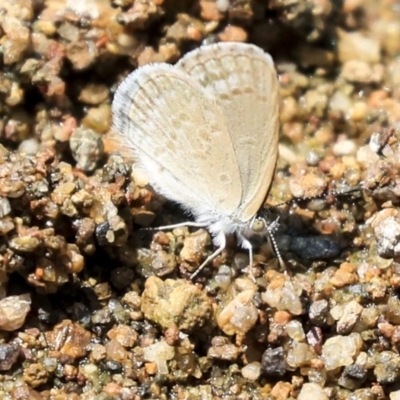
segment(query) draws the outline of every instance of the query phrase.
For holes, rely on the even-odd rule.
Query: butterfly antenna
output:
[[[278,259],[280,267],[283,269],[287,269],[284,261],[279,250],[274,234],[276,231],[279,225],[279,216],[275,221],[268,225],[267,228],[268,238],[275,254]]]
[[[325,198],[329,196],[338,196],[347,195],[356,192],[362,191],[362,187],[355,187],[344,191],[340,191],[332,190],[322,194],[318,195],[300,198],[298,197],[292,199],[275,205],[272,207],[279,207],[284,205],[288,205],[296,203],[300,201],[308,201],[318,199]]]

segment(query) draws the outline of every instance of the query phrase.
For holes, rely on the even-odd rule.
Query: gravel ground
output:
[[[85,399],[192,399],[400,400],[400,209],[400,5],[399,1],[201,0],[195,1],[161,0],[1,0],[0,15],[0,399]],[[242,41],[256,44],[273,55],[280,80],[280,155],[272,189],[267,202],[269,212],[280,217],[275,238],[288,270],[282,272],[267,243],[259,242],[250,279],[247,255],[232,239],[224,252],[191,281],[189,277],[213,249],[208,231],[183,228],[156,232],[140,229],[184,221],[187,216],[176,206],[157,195],[147,184],[147,178],[125,154],[119,154],[108,136],[112,122],[111,103],[117,86],[132,69],[153,62],[176,63],[188,50],[217,41]],[[276,205],[300,197],[316,198]]]

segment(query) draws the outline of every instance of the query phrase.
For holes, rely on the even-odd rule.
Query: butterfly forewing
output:
[[[119,133],[120,145],[132,149],[136,160],[148,173],[150,182],[156,190],[168,198],[181,204],[196,216],[214,216],[218,219],[225,215],[231,215],[240,205],[242,197],[242,181],[237,158],[223,113],[218,107],[214,98],[201,87],[195,80],[182,70],[165,64],[155,64],[140,68],[127,77],[120,86],[115,96],[113,105],[114,121],[114,130]]]
[[[242,196],[239,207],[235,213],[238,219],[244,222],[250,220],[262,205],[268,193],[274,173],[278,152],[278,81],[273,62],[270,56],[255,46],[247,44],[235,43],[221,43],[213,45],[204,46],[187,54],[177,65],[189,74],[204,87],[209,94],[215,98],[225,117],[226,124],[236,156],[240,172],[240,184],[242,188]]]

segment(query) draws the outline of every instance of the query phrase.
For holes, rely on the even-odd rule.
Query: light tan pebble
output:
[[[108,216],[107,223],[103,230],[103,232],[98,234],[97,238],[101,240],[102,244],[112,244],[119,247],[125,245],[127,240],[128,234],[128,229],[124,219],[117,215]],[[118,277],[117,280],[113,285],[117,285]]]
[[[376,151],[372,150],[370,145],[366,145],[361,147],[360,147],[357,152],[357,160],[358,162],[366,167],[371,164],[375,163],[379,160],[379,156]]]
[[[205,251],[205,247],[211,243],[211,239],[209,233],[205,230],[201,229],[185,237],[180,255],[181,259],[191,264],[200,265],[203,260]]]
[[[21,153],[28,155],[34,155],[39,151],[40,145],[39,141],[35,138],[31,138],[25,140],[21,142],[18,148],[18,152]]]
[[[318,90],[308,90],[302,98],[301,100],[305,113],[310,114],[314,116],[322,118],[325,114],[328,103],[328,98],[327,94],[322,92]]]
[[[81,369],[82,374],[86,379],[90,379],[92,382],[97,380],[98,378],[99,380],[99,369],[96,364],[91,363],[87,363],[89,364],[84,364]]]
[[[396,213],[394,209],[391,208],[379,211],[375,218],[373,220],[371,225],[374,229],[377,245],[378,254],[383,257],[388,258],[398,257],[400,254],[400,246],[399,242],[400,234],[400,217],[398,213]]]
[[[372,66],[368,63],[363,61],[355,60],[349,60],[343,65],[342,74],[343,78],[352,83],[366,84],[377,83],[381,82],[383,78],[384,69],[381,64],[376,64]]]
[[[387,102],[388,96],[388,92],[382,89],[376,89],[378,90],[373,90],[370,94],[367,99],[367,103],[369,107],[375,108],[379,108],[384,107],[385,103],[386,100]],[[392,71],[392,69],[390,65],[388,67],[388,72]],[[396,82],[392,84],[396,85]],[[399,82],[400,84],[400,79]]]
[[[133,168],[132,169],[131,176],[137,186],[144,187],[149,184],[149,179],[147,174],[143,169]]]
[[[107,43],[106,47],[112,54],[125,55],[135,57],[139,51],[145,44],[141,38],[134,35],[129,34],[125,32],[120,32],[116,37],[115,42],[111,43]]]
[[[100,10],[97,4],[98,2],[95,0],[87,0],[83,2],[78,2],[75,0],[66,0],[66,10],[70,11],[76,14],[77,17],[82,18],[86,18],[92,20],[98,19],[100,16]]]
[[[140,264],[141,270],[141,274],[147,277],[154,275],[157,276],[164,276],[169,274],[176,270],[177,264],[176,258],[174,254],[167,251],[161,249],[151,253],[147,251],[138,253],[137,260]]]
[[[312,359],[315,359],[316,355],[311,346],[307,343],[301,343],[294,340],[290,345],[288,349],[286,360],[287,365],[292,368],[298,368],[310,365]]]
[[[210,358],[231,361],[236,360],[240,354],[240,349],[236,346],[234,344],[230,343],[228,338],[220,336],[217,336],[212,339],[211,343],[211,347],[209,349],[206,356]]]
[[[246,42],[248,39],[248,33],[242,28],[238,26],[230,25],[228,25],[218,36],[220,40],[224,42],[227,41],[242,42]]]
[[[285,326],[285,327],[287,333],[290,338],[299,342],[303,341],[305,339],[305,335],[302,324],[298,321],[297,320],[293,320],[288,322]]]
[[[343,307],[342,314],[338,320],[336,329],[339,334],[346,334],[350,333],[359,319],[362,312],[364,308],[357,302],[353,300],[347,304]]]
[[[169,43],[164,43],[160,44],[159,49],[159,53],[162,58],[165,62],[169,62],[169,63],[178,61],[178,60],[181,55],[180,51],[176,43],[172,42],[173,43],[167,42]],[[201,40],[201,36],[199,32],[193,27],[192,28],[188,28],[188,35],[190,38],[189,40],[199,41]]]
[[[332,150],[334,155],[338,157],[347,155],[351,155],[356,154],[357,149],[358,147],[354,140],[353,140],[345,138],[344,139],[340,139],[333,145]]]
[[[355,358],[357,357],[359,349],[359,344],[358,342],[360,338],[359,334],[352,334],[349,336],[344,336],[338,335],[327,339],[322,346],[322,360],[324,361],[327,372],[342,366],[346,366],[352,364]]]
[[[348,61],[355,60],[372,64],[381,62],[381,49],[378,39],[368,37],[361,33],[357,32],[346,32],[339,29],[338,34],[339,39],[338,44],[338,55],[339,61],[343,64]]]
[[[78,374],[78,367],[73,365],[67,364],[65,366],[64,364],[63,371],[64,377],[67,379],[72,379],[70,380],[76,379],[76,378]]]
[[[111,108],[109,104],[102,104],[97,107],[93,107],[89,108],[85,116],[82,120],[82,125],[87,128],[91,129],[98,133],[102,134],[108,132],[111,126],[112,119],[112,115]]]
[[[32,122],[29,121],[29,116],[19,107],[15,107],[8,111],[7,118],[0,123],[0,127],[2,130],[2,138],[14,143],[18,143],[22,141],[31,136]]]
[[[170,345],[171,346],[177,345],[181,342],[182,343],[180,340],[180,332],[179,328],[175,325],[174,324],[165,330],[164,335],[166,343]]]
[[[203,23],[199,20],[187,14],[178,14],[177,21],[168,28],[166,33],[166,37],[167,43],[170,42],[179,44],[185,42],[189,40],[193,40],[200,41],[204,36],[205,32],[205,28]]]
[[[33,21],[35,13],[33,9],[34,3],[24,0],[2,0],[1,6],[3,10],[3,13],[9,16],[14,17],[22,21]]]
[[[355,264],[345,262],[340,265],[340,268],[336,271],[334,275],[329,281],[333,286],[338,287],[340,288],[345,286],[348,285],[356,283],[358,279],[355,272],[356,268]]]
[[[7,198],[4,197],[0,198],[0,218],[2,218],[11,213],[11,206],[10,202],[8,198]]]
[[[103,390],[105,394],[113,398],[121,398],[121,389],[122,389],[121,385],[118,384],[114,382],[109,382],[104,386]]]
[[[140,52],[137,58],[138,67],[153,63],[165,62],[164,57],[158,52],[153,48],[149,46],[147,46]]]
[[[196,286],[189,282],[184,280],[174,280],[168,279],[164,281],[154,276],[147,279],[145,285],[145,289],[142,296],[142,304],[141,308],[146,317],[152,321],[157,323],[166,329],[175,323],[180,330],[184,330],[191,331],[203,325],[210,315],[211,311],[211,303],[207,295]]]
[[[367,289],[367,291],[371,296],[374,299],[380,299],[384,298],[388,291],[389,287],[389,282],[385,279],[379,278],[381,277],[374,276],[373,278],[369,279],[369,284],[370,284]],[[383,266],[386,264],[382,262]],[[387,260],[382,260],[385,261]]]
[[[337,90],[339,91],[334,92],[330,99],[329,104],[329,110],[333,112],[338,112],[342,113],[345,117],[348,117],[349,110],[351,110],[353,104],[352,100],[348,94],[343,92],[344,91]]]
[[[138,335],[136,331],[131,327],[127,325],[121,324],[117,326],[114,326],[111,330],[107,332],[107,337],[110,339],[114,339],[118,341],[121,345],[127,348],[133,347],[137,341],[138,339]]]
[[[6,15],[3,20],[1,25],[3,31],[5,35],[2,39],[2,47],[3,61],[5,65],[10,65],[22,61],[25,53],[28,49],[30,44],[30,32],[28,28],[24,26],[20,20],[16,18]]]
[[[303,306],[300,297],[302,290],[301,285],[296,284],[292,282],[285,282],[283,287],[278,287],[274,288],[273,285],[269,285],[266,290],[266,291],[262,293],[262,300],[271,307],[275,307],[279,310],[286,310],[294,315],[300,315],[303,310]]]
[[[235,284],[235,289],[240,292],[243,292],[247,290],[251,290],[255,293],[257,292],[258,288],[256,284],[252,278],[248,277],[242,277],[244,278],[239,278],[235,279],[234,286]]]
[[[290,394],[293,389],[293,385],[289,382],[279,381],[274,386],[271,391],[271,397],[272,395],[274,399],[288,399],[290,398]]]
[[[394,383],[398,381],[398,377],[400,373],[400,358],[398,354],[392,351],[382,351],[376,355],[375,360],[375,366],[373,371],[375,378],[378,383],[387,384]]]
[[[13,331],[19,329],[24,323],[27,315],[30,310],[31,303],[31,299],[29,294],[25,294],[23,295],[14,296],[10,296],[3,298],[0,302],[0,330],[9,331]]]
[[[279,310],[274,313],[273,318],[274,322],[275,322],[280,325],[286,326],[286,324],[288,324],[291,319],[291,314],[286,311],[279,311]]]
[[[389,395],[389,399],[392,400],[400,400],[400,390],[396,390],[398,391],[392,391]]]
[[[94,344],[91,350],[90,358],[91,360],[92,361],[97,363],[105,359],[106,355],[106,350],[105,346],[97,343],[95,344]]]
[[[171,360],[175,355],[175,351],[174,347],[169,345],[164,341],[160,341],[144,348],[143,349],[143,356],[146,361],[152,362],[156,363],[157,367],[157,372],[161,374],[168,374],[168,370],[167,361]]]
[[[299,161],[298,155],[289,147],[288,146],[283,144],[279,144],[279,157],[289,164],[292,164]]]
[[[82,40],[75,42],[69,43],[66,47],[66,55],[68,59],[71,63],[75,71],[80,71],[85,70],[90,67],[94,63],[98,56],[99,50],[94,41],[86,40],[87,41]]]
[[[400,300],[394,296],[390,296],[388,300],[387,301],[387,306],[385,311],[386,317],[388,321],[389,322],[395,325],[399,325],[400,323],[400,316],[399,312],[400,304]]]
[[[71,136],[69,140],[72,155],[77,163],[78,168],[80,168],[84,171],[92,171],[96,168],[97,164],[103,155],[104,150],[101,136],[91,129],[82,128],[75,129],[75,132]]]
[[[48,142],[55,139],[56,140],[60,142],[66,142],[69,140],[71,133],[67,131],[62,126],[58,125],[60,124],[46,123],[41,133],[41,137],[40,137],[42,142]]]
[[[215,0],[216,3],[219,11],[223,13],[224,13],[229,10],[230,5],[230,1],[228,0]]]
[[[373,306],[369,307],[363,308],[361,315],[354,328],[354,331],[359,331],[360,332],[367,329],[372,329],[375,327],[378,320],[380,316],[380,311],[377,306]],[[364,328],[359,330],[358,327]]]
[[[325,392],[321,386],[315,383],[304,383],[297,398],[299,400],[308,400],[312,399],[317,400],[329,400],[329,398],[326,392]]]
[[[57,32],[57,27],[54,22],[50,21],[38,20],[34,22],[33,28],[34,32],[42,33],[47,37],[53,37]]]
[[[398,87],[400,84],[400,59],[397,58],[387,63],[386,76],[385,83],[390,87]],[[387,94],[384,90],[383,93],[380,91],[378,92],[381,92],[380,97],[381,95],[384,99],[387,98]],[[374,92],[372,92],[370,97],[375,98],[371,96],[373,96]],[[380,100],[380,104],[378,105],[382,104],[381,99],[378,100]]]
[[[34,251],[40,244],[40,240],[38,238],[27,235],[21,236],[23,235],[16,237],[12,238],[8,241],[8,245],[9,245],[11,249],[16,250],[20,252],[30,253]]]
[[[200,0],[199,4],[200,6],[200,15],[203,20],[208,21],[220,21],[224,16],[217,2],[212,0]],[[229,2],[228,5],[229,7]]]
[[[79,40],[80,38],[81,33],[80,32],[80,28],[76,25],[69,22],[65,21],[58,27],[57,32],[59,36],[68,42],[75,42]]]
[[[283,135],[289,138],[291,142],[295,144],[302,143],[305,134],[304,132],[304,128],[303,124],[296,122],[289,122],[291,123],[286,123],[282,125],[282,131]]]
[[[31,363],[33,364],[30,364],[24,369],[23,374],[23,380],[32,387],[35,388],[45,384],[48,381],[49,375],[48,373],[42,364],[38,363]]]
[[[81,255],[79,250],[77,246],[74,244],[67,244],[67,251],[66,249],[64,264],[67,269],[69,273],[75,274],[80,273],[83,269],[85,265],[85,258]]]
[[[250,363],[245,366],[241,369],[242,377],[250,381],[255,381],[260,377],[261,371],[261,363],[256,361],[251,363]]]
[[[394,58],[398,56],[400,52],[400,44],[399,40],[400,34],[400,22],[396,19],[390,21],[386,19],[381,19],[374,22],[372,29],[381,42],[382,48],[386,55],[390,58]]]
[[[325,176],[317,171],[306,171],[300,170],[299,172],[291,176],[289,183],[289,187],[292,195],[297,198],[310,197],[321,195],[324,191],[326,187],[326,180]]]
[[[368,104],[364,101],[355,101],[353,105],[349,111],[349,116],[353,122],[360,122],[364,121],[367,117],[369,109]]]
[[[13,82],[5,100],[5,103],[10,106],[13,107],[17,106],[19,104],[23,101],[24,97],[24,90],[22,90],[18,82]]]
[[[121,363],[126,362],[129,356],[129,352],[121,345],[119,341],[115,339],[111,339],[110,341],[106,343],[105,347],[106,351],[106,355],[107,359],[113,360]]]
[[[121,24],[129,26],[131,30],[132,29],[137,30],[137,29],[142,30],[148,28],[150,24],[158,19],[162,16],[163,12],[161,8],[157,6],[155,2],[150,0],[150,1],[133,2],[133,6],[125,12],[118,15],[118,20]]]
[[[82,88],[78,97],[79,101],[87,104],[96,105],[101,103],[107,100],[109,96],[109,90],[107,86],[102,84],[96,83],[89,83]]]
[[[147,362],[149,363],[145,363],[144,367],[148,375],[152,376],[156,375],[159,370],[159,369],[156,362]],[[165,371],[164,374],[167,374],[168,372],[166,363],[165,362],[165,367],[160,367],[162,368],[160,369]]]
[[[290,122],[294,120],[296,117],[300,115],[301,111],[298,104],[297,100],[292,96],[289,96],[282,99],[280,110],[280,119],[282,123],[286,122]]]
[[[352,13],[360,9],[364,4],[364,0],[344,0],[342,8],[343,12],[346,14]]]
[[[240,293],[231,301],[225,306],[223,306],[221,312],[218,313],[217,318],[217,324],[227,335],[231,335],[239,333],[246,333],[256,324],[258,317],[258,311],[253,302],[253,298],[255,294],[254,290],[250,289]]]
[[[385,338],[390,340],[395,330],[395,328],[392,324],[386,323],[379,323],[377,326],[379,330],[379,333],[385,337]]]

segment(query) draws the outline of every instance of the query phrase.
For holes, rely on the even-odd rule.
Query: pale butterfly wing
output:
[[[240,202],[240,206],[235,215],[242,222],[249,221],[261,207],[269,191],[275,169],[278,153],[278,131],[279,125],[278,116],[278,81],[272,58],[258,47],[249,44],[237,43],[219,43],[199,48],[189,53],[178,62],[177,66],[187,72],[206,89],[209,94],[215,98],[225,116],[228,129],[239,166],[242,198]]]
[[[118,132],[118,138],[120,145],[132,150],[136,160],[148,173],[150,182],[155,189],[169,199],[179,203],[198,217],[205,216],[209,219],[218,219],[225,215],[231,215],[239,207],[242,195],[241,179],[236,157],[225,122],[225,118],[212,97],[192,78],[181,70],[166,64],[155,64],[142,67],[130,74],[119,87],[114,97],[113,108],[114,130]]]

